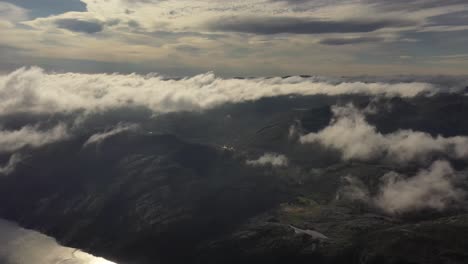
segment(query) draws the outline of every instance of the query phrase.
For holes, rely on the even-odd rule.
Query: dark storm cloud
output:
[[[383,39],[378,37],[360,37],[356,38],[328,38],[324,39],[319,42],[320,44],[329,45],[346,45],[351,44],[368,43],[372,43],[379,42],[383,41]]]
[[[380,29],[392,27],[402,27],[414,24],[410,21],[396,20],[366,21],[320,21],[303,18],[287,17],[248,17],[246,18],[234,17],[225,19],[227,18],[211,22],[208,26],[212,30],[236,32],[259,34],[264,35],[285,33],[296,34],[313,34],[336,33],[357,33],[372,32]]]
[[[33,17],[42,17],[59,14],[70,11],[86,11],[86,5],[79,0],[65,0],[67,1],[59,0],[3,0],[4,2],[8,2],[13,4],[24,8],[30,10],[30,15]]]
[[[69,18],[71,19],[59,19],[55,20],[55,24],[60,28],[66,29],[71,31],[91,34],[99,32],[103,30],[103,25],[98,21],[88,21]]]

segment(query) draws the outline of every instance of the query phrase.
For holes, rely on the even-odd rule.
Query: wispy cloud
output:
[[[261,34],[265,35],[286,33],[295,34],[315,34],[338,33],[359,33],[372,32],[384,28],[403,27],[413,25],[411,21],[393,20],[361,21],[357,20],[347,21],[324,21],[293,17],[256,17],[244,17],[224,18],[210,22],[209,28],[214,30],[240,32],[247,33]]]
[[[2,166],[0,164],[0,174],[8,175],[9,174],[13,172],[18,164],[23,160],[23,156],[22,158],[21,154],[15,153],[13,154],[12,154],[7,162],[7,163]]]
[[[101,133],[97,133],[88,138],[88,140],[84,143],[83,147],[85,147],[91,144],[98,144],[102,142],[106,139],[113,136],[124,132],[137,130],[140,126],[136,124],[125,124],[121,123],[111,129]]]
[[[64,124],[60,124],[48,130],[39,130],[37,126],[25,126],[18,130],[0,130],[0,153],[13,152],[25,147],[38,147],[55,142],[63,140],[69,137],[69,134],[67,128]]]
[[[347,45],[359,43],[374,43],[383,41],[384,39],[380,37],[352,37],[350,38],[327,38],[320,40],[319,44],[330,45]]]
[[[265,153],[265,154],[254,160],[247,160],[246,163],[247,165],[256,166],[266,166],[279,167],[283,167],[288,166],[289,161],[287,157],[285,155],[273,153]]]

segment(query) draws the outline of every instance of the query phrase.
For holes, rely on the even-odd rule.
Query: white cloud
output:
[[[382,177],[378,188],[378,192],[374,195],[370,195],[369,190],[362,181],[355,177],[347,176],[344,178],[346,183],[340,190],[338,194],[338,199],[346,199],[363,202],[376,207],[389,214],[399,214],[428,209],[441,211],[450,208],[462,206],[465,204],[466,192],[456,185],[465,177],[453,169],[448,162],[439,160],[434,162],[428,169],[424,169],[412,176],[402,175],[395,172],[389,172]]]
[[[387,212],[392,214],[406,212],[421,209],[431,209],[442,210],[451,205],[463,203],[465,196],[465,192],[454,185],[458,179],[455,172],[448,162],[444,161],[435,161],[429,169],[418,172],[415,176],[409,177],[395,173],[389,173],[383,176],[384,181],[379,195],[375,199],[375,204]]]
[[[98,144],[102,142],[106,139],[112,136],[128,131],[134,131],[140,127],[136,124],[122,124],[122,123],[109,130],[102,133],[97,133],[93,135],[84,143],[83,147],[85,147],[91,144]]]
[[[22,157],[20,154],[16,153],[11,155],[8,161],[5,165],[1,166],[0,167],[0,174],[8,175],[14,171],[17,165],[18,164],[22,161]]]
[[[63,140],[69,137],[69,135],[66,126],[62,124],[60,124],[50,129],[43,131],[39,130],[34,126],[25,126],[18,130],[0,130],[0,153],[13,152],[20,149],[24,147],[38,147],[55,142]]]
[[[294,123],[289,126],[288,133],[288,139],[293,140],[297,140],[297,139],[301,134],[302,136],[302,125],[300,120],[294,120]]]
[[[266,97],[295,94],[306,95],[327,95],[360,94],[390,96],[412,97],[424,93],[434,93],[439,90],[431,84],[419,82],[411,83],[379,83],[347,82],[335,83],[300,77],[284,78],[227,79],[218,78],[212,73],[203,74],[179,80],[168,80],[159,76],[131,74],[130,75],[112,74],[49,73],[44,72],[41,68],[22,68],[12,73],[0,76],[0,114],[15,112],[27,112],[44,113],[67,112],[79,110],[85,110],[89,112],[105,110],[128,106],[143,106],[157,112],[188,111],[208,109],[226,103],[235,103],[260,99]]]
[[[463,136],[447,137],[438,136],[434,137],[427,133],[410,130],[401,130],[388,134],[382,134],[373,126],[366,122],[364,114],[352,105],[342,107],[333,106],[334,117],[331,122],[327,127],[320,131],[307,134],[300,137],[300,143],[318,143],[330,149],[336,150],[340,152],[343,160],[360,160],[364,161],[375,160],[382,160],[393,163],[401,164],[405,164],[413,162],[426,162],[434,155],[444,155],[454,159],[468,159],[468,137]]]
[[[246,164],[253,166],[266,166],[279,167],[283,167],[287,166],[289,162],[287,157],[285,155],[272,153],[266,153],[263,155],[255,160],[248,160],[247,159]]]

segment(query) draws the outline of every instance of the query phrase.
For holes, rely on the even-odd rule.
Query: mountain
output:
[[[406,175],[408,181],[428,164],[439,159],[451,160],[456,173],[465,175],[466,159],[454,157],[452,152],[434,148],[426,160],[401,164],[386,160],[387,151],[374,159],[344,159],[340,148],[330,148],[318,143],[300,144],[300,138],[309,133],[317,133],[333,125],[339,117],[336,106],[352,106],[366,112],[365,121],[383,138],[401,130],[419,131],[433,137],[439,136],[447,138],[468,134],[467,97],[456,95],[408,98],[381,98],[377,101],[366,96],[351,95],[334,97],[324,96],[276,97],[247,102],[227,104],[199,112],[176,112],[154,116],[144,109],[121,109],[92,116],[81,123],[81,130],[61,141],[33,148],[26,146],[18,150],[22,158],[12,173],[0,177],[0,216],[57,238],[64,245],[75,247],[120,263],[393,263],[466,263],[468,243],[464,237],[468,230],[468,214],[463,204],[444,203],[444,209],[425,208],[392,213],[373,202],[381,191],[383,179],[392,173]],[[349,174],[365,189],[366,199],[352,199],[343,194]],[[13,129],[42,117],[35,114],[5,118],[2,127]],[[138,128],[114,133],[98,133],[118,120],[140,124]],[[258,161],[266,152],[287,157],[287,165]],[[73,120],[71,115],[53,115],[44,124],[46,129],[61,120]],[[101,135],[99,142],[89,143],[93,135]],[[457,188],[466,189],[466,181],[460,180]],[[6,163],[9,156],[5,154],[1,157]]]

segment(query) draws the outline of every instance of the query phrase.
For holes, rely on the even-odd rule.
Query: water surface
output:
[[[59,245],[56,240],[52,238],[35,231],[24,229],[13,223],[0,219],[0,264],[116,264],[107,260],[92,255],[73,248],[70,248]]]

